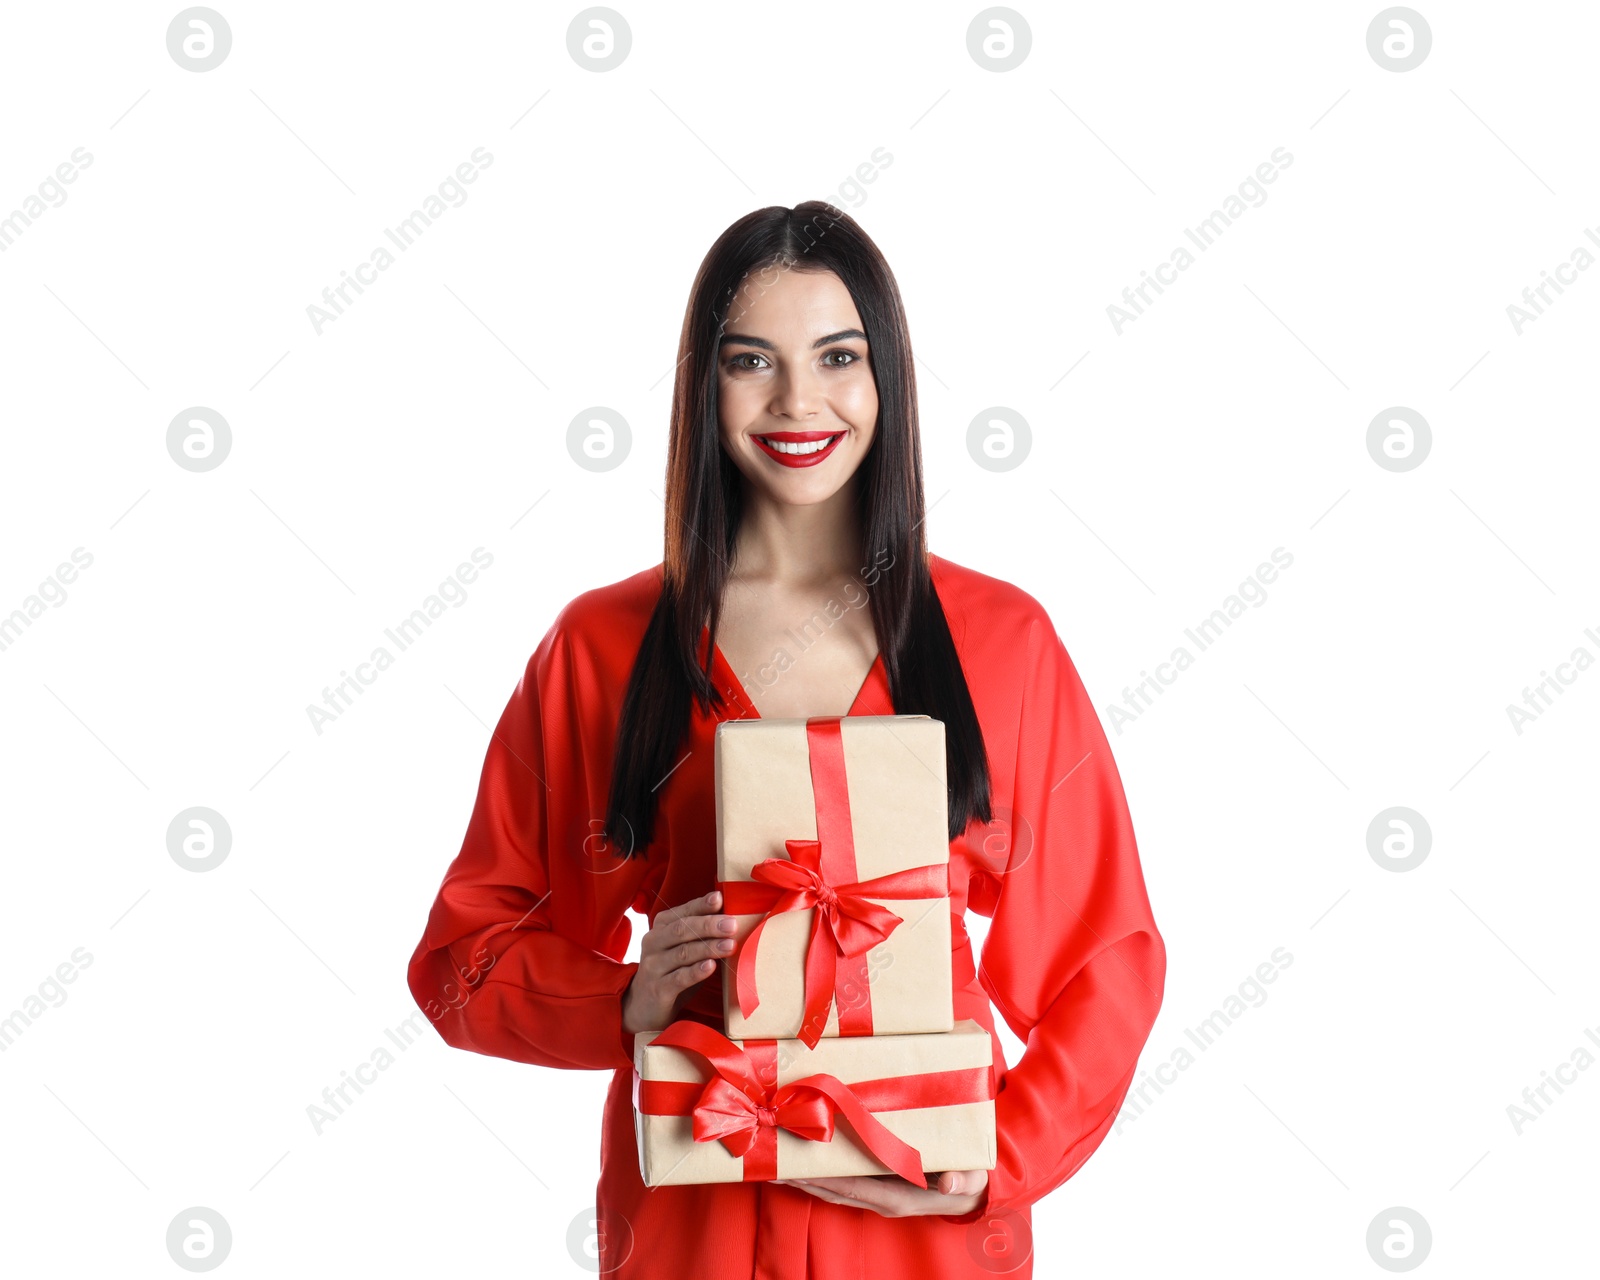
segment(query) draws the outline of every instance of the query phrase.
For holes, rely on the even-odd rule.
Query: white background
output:
[[[1594,944],[1595,667],[1518,734],[1505,709],[1600,630],[1593,560],[1594,358],[1600,271],[1587,271],[1518,335],[1505,310],[1600,227],[1593,5],[1427,5],[1433,50],[1408,73],[1378,66],[1365,45],[1378,3],[1025,7],[1033,50],[1015,71],[986,71],[966,51],[975,5],[626,5],[632,52],[605,74],[578,66],[565,37],[579,6],[220,4],[234,45],[214,71],[183,70],[164,44],[177,5],[12,6],[0,51],[0,215],[18,207],[80,146],[93,161],[0,255],[0,615],[11,612],[81,546],[94,561],[0,656],[6,876],[0,944],[0,1015],[20,1007],[78,947],[93,960],[0,1054],[6,1157],[0,1183],[6,1270],[14,1275],[179,1275],[163,1240],[180,1209],[210,1206],[232,1226],[226,1275],[585,1275],[567,1232],[593,1202],[604,1074],[551,1072],[449,1049],[430,1032],[318,1135],[305,1110],[415,1012],[403,972],[470,811],[490,727],[561,604],[658,561],[669,377],[692,272],[719,231],[752,208],[830,197],[857,217],[896,270],[916,344],[933,549],[1021,586],[1045,603],[1112,735],[1170,968],[1143,1066],[1153,1070],[1279,946],[1294,962],[1244,1015],[1034,1213],[1039,1274],[1374,1275],[1367,1226],[1391,1205],[1421,1213],[1434,1237],[1423,1273],[1492,1276],[1592,1269],[1599,1069],[1587,1069],[1518,1133],[1506,1111],[1600,1027]],[[305,711],[480,545],[493,567],[335,723],[316,733]],[[493,165],[320,336],[305,312],[479,146]],[[1134,722],[1114,731],[1109,708],[1280,546],[1294,564]],[[1120,336],[1106,312],[1280,146],[1293,165]],[[566,425],[588,405],[611,406],[632,425],[633,452],[610,473],[582,471],[566,453]],[[168,822],[196,804],[225,815],[234,843],[218,869],[195,875],[167,855]],[[222,413],[234,440],[223,466],[194,474],[168,457],[167,424],[190,405]],[[967,424],[995,404],[1027,418],[1033,449],[1013,471],[985,471],[966,449]],[[1368,455],[1367,424],[1396,404],[1428,420],[1433,447],[1420,467],[1393,473]],[[1367,824],[1397,804],[1426,817],[1432,852],[1403,874],[1368,855]],[[840,186],[880,146],[893,157],[869,187]]]

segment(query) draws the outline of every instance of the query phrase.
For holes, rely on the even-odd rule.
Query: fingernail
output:
[[[734,944],[731,939],[721,939],[716,944],[716,950],[722,953],[726,953],[732,950]]]
[[[718,922],[718,928],[720,932],[730,934],[735,932],[736,928],[736,922],[730,918],[726,918]]]
[[[714,909],[720,905],[720,891],[712,891],[706,895],[706,904]]]

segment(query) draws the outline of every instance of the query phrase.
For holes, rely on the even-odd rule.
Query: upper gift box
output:
[[[725,1034],[733,1038],[798,1038],[813,1046],[819,1037],[949,1031],[954,1026],[948,880],[948,828],[944,725],[926,716],[897,715],[735,720],[719,724],[715,737],[718,873],[724,912],[737,920],[736,950],[724,965]]]

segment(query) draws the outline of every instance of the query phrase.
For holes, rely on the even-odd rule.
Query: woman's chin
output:
[[[766,500],[779,505],[812,506],[826,502],[847,487],[859,468],[861,457],[836,451],[815,466],[788,466],[771,458],[760,450],[741,454],[737,463],[748,484]]]
[[[753,483],[767,501],[780,506],[809,507],[825,503],[839,494],[848,482],[850,476],[820,476],[793,478],[786,477],[764,478]]]

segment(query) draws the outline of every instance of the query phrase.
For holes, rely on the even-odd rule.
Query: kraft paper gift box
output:
[[[723,964],[724,1029],[730,1038],[798,1038],[813,1046],[821,1037],[947,1032],[953,1024],[944,725],[928,716],[894,715],[727,721],[717,727],[714,754],[719,884],[723,912],[736,917],[736,949]]]
[[[947,1170],[993,1169],[996,1159],[991,1040],[983,1026],[967,1018],[943,1033],[826,1038],[810,1049],[797,1039],[732,1041],[705,1024],[684,1019],[659,1032],[635,1035],[634,1107],[641,1176],[647,1186],[897,1173],[918,1185],[931,1185],[928,1175]]]

